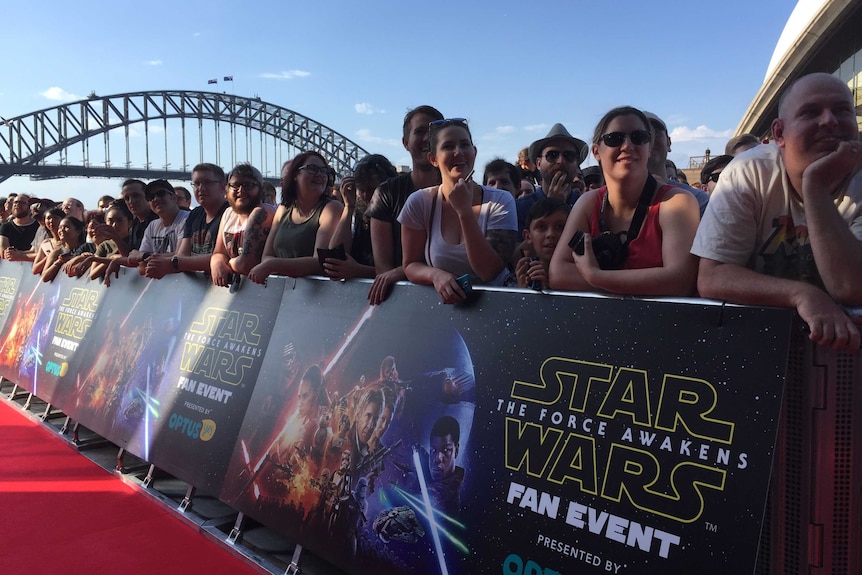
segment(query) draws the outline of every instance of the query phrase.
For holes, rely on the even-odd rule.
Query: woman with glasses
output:
[[[332,201],[329,192],[333,172],[323,157],[317,152],[307,151],[293,159],[282,180],[282,198],[275,214],[271,230],[267,237],[261,263],[250,270],[248,277],[257,283],[264,283],[269,275],[280,275],[299,277],[322,273],[322,268],[316,255],[316,249],[328,249],[342,212],[340,202]]]
[[[398,219],[402,226],[403,266],[407,277],[413,283],[434,286],[444,303],[456,303],[466,298],[464,287],[467,277],[471,283],[502,285],[508,274],[507,261],[515,246],[517,223],[514,199],[511,193],[479,185],[471,180],[476,154],[469,128],[463,119],[436,120],[430,124],[429,161],[440,170],[442,184],[418,191],[409,196]]]
[[[628,106],[612,109],[597,124],[593,137],[592,152],[601,167],[607,185],[597,190],[589,190],[580,197],[573,208],[550,264],[549,281],[551,288],[584,291],[601,291],[634,295],[668,295],[689,296],[695,294],[698,259],[689,253],[699,221],[699,208],[696,200],[689,192],[671,185],[659,186],[647,168],[651,144],[650,122],[640,110]]]
[[[354,166],[353,175],[344,178],[340,186],[340,195],[344,205],[337,230],[330,242],[331,250],[341,245],[346,253],[346,259],[326,258],[323,264],[324,273],[333,280],[356,278],[374,278],[376,274],[372,246],[369,217],[365,216],[365,211],[376,188],[384,181],[397,175],[396,169],[387,158],[379,154],[372,154],[364,157]]]

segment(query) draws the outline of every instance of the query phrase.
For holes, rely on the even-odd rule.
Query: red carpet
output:
[[[263,572],[209,540],[170,511],[132,488],[68,446],[64,440],[26,417],[4,401],[0,400],[0,571],[3,575],[62,574],[112,575],[181,573],[186,574],[259,574]]]

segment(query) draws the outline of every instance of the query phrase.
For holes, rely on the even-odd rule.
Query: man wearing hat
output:
[[[516,200],[519,231],[525,229],[526,214],[534,203],[546,197],[558,197],[571,206],[577,199],[583,189],[577,190],[574,185],[576,180],[583,186],[583,180],[581,176],[580,165],[587,156],[589,148],[585,142],[572,136],[561,123],[555,123],[546,137],[532,143],[529,148],[529,156],[535,163],[541,175],[541,186],[537,188],[535,193]]]

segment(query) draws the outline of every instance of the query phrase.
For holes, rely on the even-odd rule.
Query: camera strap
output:
[[[626,238],[622,245],[626,246],[637,237],[647,214],[657,188],[657,183],[655,178],[649,174],[639,199],[638,204],[627,232],[619,232],[618,235],[625,234]],[[605,210],[608,203],[608,193],[606,189],[601,206],[599,220],[600,229],[602,233],[611,233],[607,225],[605,218]]]

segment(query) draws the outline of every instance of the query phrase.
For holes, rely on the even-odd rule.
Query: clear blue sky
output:
[[[796,0],[726,0],[722,2],[560,0],[556,2],[364,0],[301,2],[152,1],[141,3],[47,0],[39,3],[7,0],[0,12],[3,20],[0,86],[0,116],[10,118],[95,93],[105,95],[142,90],[183,89],[225,91],[261,99],[302,113],[401,165],[410,161],[399,140],[404,111],[419,104],[432,104],[449,117],[468,117],[479,153],[478,168],[497,155],[514,162],[518,150],[544,135],[553,123],[562,121],[574,135],[588,140],[599,117],[613,106],[628,104],[657,113],[667,122],[674,142],[670,156],[679,166],[687,166],[689,156],[722,149],[762,83],[772,53]],[[0,196],[15,191],[59,199],[74,194],[90,206],[101,193],[119,193],[117,181],[78,178],[38,183],[15,177],[0,185]],[[209,78],[219,78],[219,86],[208,86]],[[232,74],[233,84],[221,79]]]

